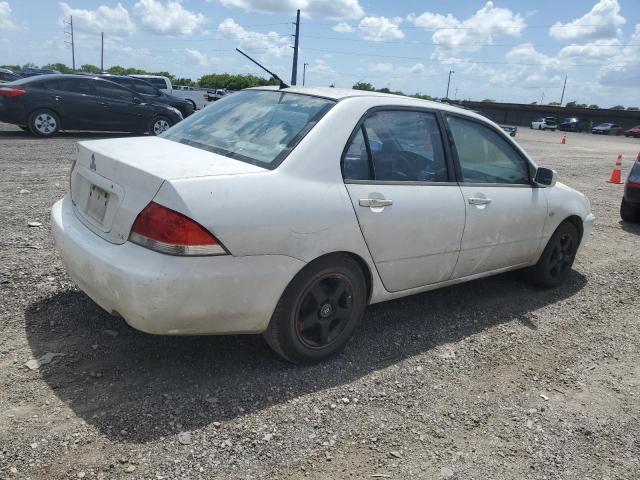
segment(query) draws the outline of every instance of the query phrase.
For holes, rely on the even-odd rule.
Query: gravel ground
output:
[[[640,286],[640,227],[619,222],[618,210],[623,187],[606,183],[617,154],[624,154],[624,176],[640,148],[640,140],[571,133],[567,145],[559,145],[560,133],[520,130],[517,139],[541,164],[558,170],[561,180],[589,195],[597,219],[592,238],[580,253],[568,284],[556,290],[542,291],[521,282],[516,274],[508,274],[369,307],[361,328],[344,353],[321,366],[298,368],[277,359],[258,336],[173,338],[151,336],[132,330],[123,321],[108,315],[72,285],[53,248],[49,229],[48,208],[67,191],[69,163],[76,140],[97,137],[93,134],[64,134],[50,140],[39,140],[11,126],[0,124],[0,223],[4,229],[0,245],[0,478],[142,478],[159,479],[234,478],[549,479],[638,479],[640,475]],[[49,353],[61,354],[33,371],[25,364]]]

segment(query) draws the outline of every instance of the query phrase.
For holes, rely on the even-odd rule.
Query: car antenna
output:
[[[237,51],[244,56],[261,68],[271,75],[273,78],[279,82],[279,87],[280,89],[289,88],[289,85],[284,82],[279,76],[272,72],[262,65],[257,61],[252,58],[244,52],[238,48],[236,48],[236,52]]]

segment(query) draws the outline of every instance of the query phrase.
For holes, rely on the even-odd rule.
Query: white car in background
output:
[[[209,100],[207,90],[184,86],[173,86],[169,78],[162,76],[154,75],[132,74],[130,77],[142,79],[146,81],[158,89],[168,94],[189,101],[196,111],[205,107],[209,104]]]
[[[344,347],[362,318],[367,305],[516,269],[525,269],[527,279],[544,287],[557,287],[568,278],[577,250],[588,236],[594,219],[586,196],[558,182],[554,171],[539,167],[496,124],[479,115],[452,106],[405,97],[334,88],[262,87],[229,95],[156,137],[80,141],[71,174],[71,191],[52,207],[54,241],[70,274],[79,287],[107,311],[121,315],[132,327],[155,334],[178,335],[262,333],[276,352],[299,365],[324,360]]]
[[[540,130],[550,130],[554,131],[558,128],[557,121],[554,117],[543,117],[531,122],[530,128]]]

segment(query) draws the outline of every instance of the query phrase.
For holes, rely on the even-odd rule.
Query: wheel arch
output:
[[[59,111],[58,111],[54,108],[48,105],[46,106],[39,106],[31,109],[28,113],[26,117],[27,119],[27,125],[30,123],[32,115],[37,111],[42,110],[47,110],[52,112],[57,116],[60,123],[60,125],[59,130],[63,130],[63,124],[64,124],[62,116]]]
[[[581,245],[584,232],[584,228],[583,221],[581,217],[577,215],[570,215],[561,222],[556,229],[564,223],[569,223],[573,225],[576,229],[579,237],[577,242]]]

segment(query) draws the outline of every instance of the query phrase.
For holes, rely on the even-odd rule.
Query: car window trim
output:
[[[344,184],[396,185],[405,185],[409,184],[420,185],[458,185],[453,171],[454,165],[446,138],[440,111],[436,109],[432,108],[402,105],[383,105],[369,108],[361,117],[354,128],[346,143],[341,156],[340,169]],[[374,177],[375,172],[367,134],[363,124],[369,116],[380,111],[405,111],[421,113],[429,113],[434,115],[439,131],[446,163],[448,182],[394,181],[380,180],[376,180],[372,178],[365,180],[353,180],[344,178],[344,160],[352,142],[358,134],[358,130],[362,130],[365,140],[368,158],[370,175]]]
[[[516,146],[510,145],[520,159],[524,162],[527,169],[529,179],[529,183],[499,183],[465,182],[463,178],[461,166],[452,133],[446,120],[447,115],[460,118],[464,120],[472,122],[485,127],[503,136],[502,138],[506,137],[505,133],[500,129],[494,127],[493,125],[479,121],[472,117],[455,112],[443,111],[442,114],[448,138],[448,142],[451,146],[451,153],[454,160],[457,183],[461,186],[468,186],[515,187],[520,187],[536,188],[538,187],[533,181],[535,174],[536,167],[530,161]],[[506,138],[508,144],[513,141]]]

